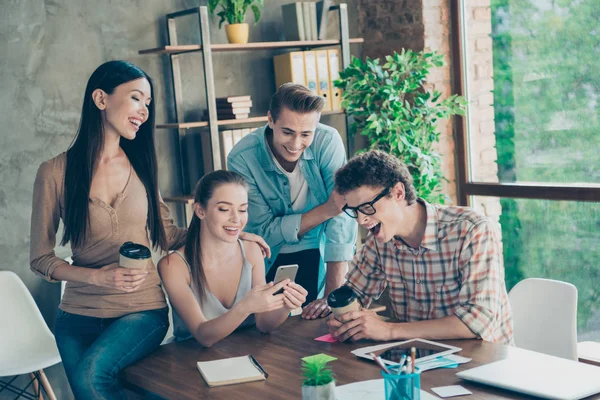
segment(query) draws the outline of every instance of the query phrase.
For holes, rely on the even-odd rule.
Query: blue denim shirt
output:
[[[280,247],[285,244],[291,245],[299,251],[309,249],[320,248],[324,262],[348,261],[354,258],[357,230],[356,221],[343,213],[327,221],[298,237],[302,213],[293,213],[288,179],[278,168],[268,151],[265,134],[270,128],[265,125],[240,140],[231,151],[227,159],[228,169],[240,173],[249,183],[249,219],[245,230],[263,237],[271,248],[272,258],[266,261],[267,272],[279,254]],[[334,188],[334,174],[346,161],[345,151],[340,135],[335,129],[319,123],[314,134],[314,141],[303,153],[299,161],[299,166],[307,182],[309,190],[305,212],[327,201]],[[324,279],[324,274],[320,273],[319,283]]]

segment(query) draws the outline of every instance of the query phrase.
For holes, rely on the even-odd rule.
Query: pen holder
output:
[[[414,374],[396,374],[394,373],[388,374],[382,371],[382,375],[384,380],[385,390],[385,400],[420,400],[420,372],[417,367]]]

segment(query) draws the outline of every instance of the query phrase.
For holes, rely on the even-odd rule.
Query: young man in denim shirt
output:
[[[231,151],[227,160],[228,168],[243,175],[249,185],[249,219],[246,230],[262,236],[271,247],[272,258],[266,261],[267,281],[273,280],[278,265],[299,264],[296,282],[309,291],[302,316],[309,319],[326,316],[329,312],[325,298],[316,299],[325,285],[325,296],[344,283],[348,264],[355,252],[357,225],[353,219],[341,212],[345,204],[342,198],[334,189],[334,176],[336,171],[346,163],[346,154],[340,135],[335,129],[319,123],[320,115],[325,103],[323,98],[312,93],[305,86],[288,83],[281,86],[271,99],[267,125],[244,137]]]

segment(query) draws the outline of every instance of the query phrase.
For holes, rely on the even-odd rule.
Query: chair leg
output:
[[[43,400],[43,395],[40,389],[39,381],[34,373],[29,373],[30,377],[33,381],[33,388],[34,394],[37,398],[37,400]]]
[[[48,380],[43,370],[44,369],[42,369],[38,371],[40,377],[41,383],[49,399],[50,400],[56,400],[56,397]]]

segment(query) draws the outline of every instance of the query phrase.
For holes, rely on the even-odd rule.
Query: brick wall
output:
[[[403,48],[411,49],[417,51],[423,49],[424,37],[423,14],[423,5],[420,0],[357,0],[359,31],[365,41],[362,52],[364,57],[377,58],[390,54],[394,50],[399,51]]]
[[[492,30],[491,21],[490,0],[471,0],[467,2],[465,15],[468,85],[468,92],[470,104],[469,125],[470,145],[471,149],[472,179],[478,182],[498,182],[496,161],[497,159],[493,105],[494,99],[492,92],[494,88],[493,75],[492,42],[490,35]],[[501,210],[499,199],[491,197],[476,197],[472,206],[482,211],[492,219],[498,220]]]
[[[446,66],[432,70],[427,83],[429,88],[436,89],[446,96],[452,93],[452,67],[451,56],[452,36],[450,18],[450,2],[459,0],[357,0],[359,32],[365,39],[363,55],[373,58],[379,58],[403,48],[409,48],[416,51],[425,49],[434,50],[442,54],[446,62]],[[469,59],[468,64],[470,112],[471,159],[473,180],[483,182],[497,182],[497,172],[494,127],[492,63],[492,52],[490,0],[467,0],[465,20],[467,28],[466,46]],[[442,155],[442,166],[448,181],[443,189],[456,203],[456,193],[455,146],[451,121],[442,121],[439,126],[440,142],[437,148]],[[472,205],[497,221],[501,211],[498,199],[479,197]]]
[[[434,50],[443,55],[446,66],[432,69],[428,79],[426,87],[431,90],[438,90],[444,99],[453,93],[451,75],[452,77],[450,6],[449,1],[433,0],[422,0],[423,8],[424,38],[424,49]],[[456,192],[455,150],[452,123],[452,119],[439,121],[438,128],[440,135],[440,141],[435,148],[442,156],[442,166],[445,177],[449,180],[443,184],[443,190],[451,199],[455,205],[457,201]]]

